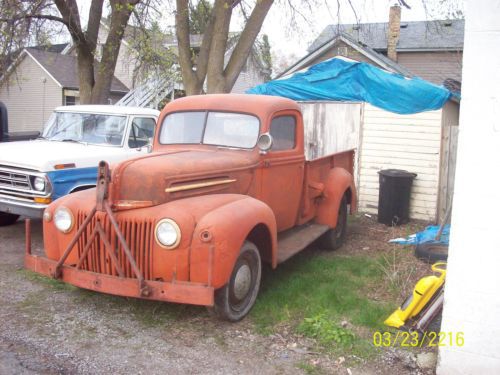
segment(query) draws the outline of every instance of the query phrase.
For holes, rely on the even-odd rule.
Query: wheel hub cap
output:
[[[238,300],[242,300],[247,294],[250,288],[251,284],[251,270],[248,265],[244,264],[238,270],[235,277],[234,282],[234,295]]]

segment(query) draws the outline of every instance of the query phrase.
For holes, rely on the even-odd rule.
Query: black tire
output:
[[[223,287],[215,291],[214,306],[211,312],[221,319],[233,322],[243,319],[249,312],[255,303],[259,291],[262,271],[261,259],[257,246],[251,242],[245,241],[240,250],[240,253],[236,261],[228,283]],[[240,279],[238,291],[237,277]]]
[[[322,246],[329,250],[335,250],[341,247],[345,240],[347,229],[347,200],[345,194],[341,200],[338,213],[338,217],[337,224],[335,228],[331,229],[322,236],[321,241]]]
[[[415,249],[415,256],[420,259],[428,263],[433,263],[437,261],[446,261],[448,257],[448,245],[439,243],[425,243],[421,244],[418,244]]]
[[[19,217],[19,215],[16,215],[8,213],[0,212],[0,227],[2,226],[6,226],[11,225],[15,223]]]

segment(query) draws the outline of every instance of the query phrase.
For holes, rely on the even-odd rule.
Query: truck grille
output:
[[[34,171],[31,173],[27,170],[19,170],[4,166],[0,166],[0,195],[8,195],[17,198],[33,200],[34,197],[47,195],[45,192],[36,191],[32,188],[30,180],[30,175],[40,175],[40,173]]]
[[[30,189],[29,179],[27,175],[18,173],[15,173],[3,170],[0,170],[0,186],[12,187],[21,188],[26,190]]]
[[[152,254],[152,250],[154,238],[154,221],[118,220],[119,227],[129,247],[137,265],[145,280],[152,280],[152,265],[153,259]],[[82,255],[85,247],[95,227],[97,221],[99,220],[115,253],[119,264],[127,278],[137,278],[126,256],[108,217],[105,213],[98,212],[92,219],[86,230],[79,239],[77,247],[79,259]],[[102,240],[97,235],[91,246],[87,255],[82,264],[81,268],[88,271],[115,276],[119,276],[106,250]],[[77,217],[77,226],[81,226],[86,217],[86,213],[82,212],[78,212]]]

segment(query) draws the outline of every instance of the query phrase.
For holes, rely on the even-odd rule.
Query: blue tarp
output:
[[[312,66],[304,72],[299,72],[286,79],[279,79],[256,86],[245,92],[249,94],[256,94],[280,96],[299,101],[333,100],[338,101],[365,101],[385,110],[400,114],[411,114],[426,111],[440,109],[453,96],[452,92],[442,86],[438,86],[419,78],[407,78],[399,74],[394,74],[378,68],[369,64],[341,58],[333,58]]]
[[[449,245],[450,224],[446,224],[444,227],[439,241],[436,241],[435,238],[439,230],[440,226],[430,226],[426,227],[424,231],[413,234],[405,238],[399,238],[393,239],[388,242],[395,243],[403,245],[415,245],[423,243],[439,243]]]

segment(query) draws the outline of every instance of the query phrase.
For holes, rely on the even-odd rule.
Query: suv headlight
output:
[[[74,223],[74,220],[73,215],[70,210],[64,207],[58,207],[55,212],[53,218],[56,228],[57,226],[57,229],[64,233],[68,233],[72,228]]]
[[[162,247],[168,249],[173,249],[179,245],[181,238],[181,234],[179,226],[171,219],[166,218],[159,221],[156,226],[155,231],[155,237],[158,244]]]
[[[33,186],[35,190],[40,191],[44,191],[46,187],[46,182],[45,178],[37,176],[37,177],[34,178],[33,182]]]

